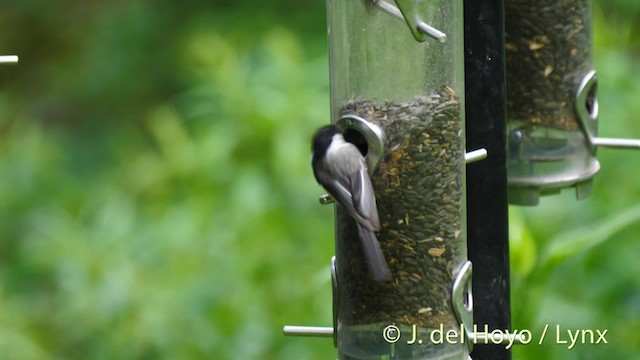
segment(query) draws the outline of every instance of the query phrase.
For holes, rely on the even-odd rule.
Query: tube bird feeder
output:
[[[465,212],[464,91],[463,23],[462,0],[420,1],[396,1],[397,7],[383,1],[328,0],[328,7],[332,121],[345,132],[345,138],[357,145],[366,156],[376,196],[382,227],[377,236],[393,276],[391,282],[376,282],[370,276],[354,221],[340,206],[336,206],[336,254],[334,270],[336,340],[340,359],[466,359],[469,351],[465,339],[464,325],[471,326],[470,264],[467,260]],[[459,341],[431,342],[431,333],[451,331],[457,332]],[[395,332],[391,338],[384,336],[390,325]]]

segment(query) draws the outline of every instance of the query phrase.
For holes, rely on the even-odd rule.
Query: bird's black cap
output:
[[[314,160],[321,158],[325,156],[327,150],[331,144],[334,135],[340,133],[339,129],[334,125],[327,125],[318,129],[314,135],[312,143],[312,149]]]

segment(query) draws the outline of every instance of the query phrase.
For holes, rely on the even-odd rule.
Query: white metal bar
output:
[[[488,155],[487,150],[483,148],[481,149],[476,150],[469,152],[468,151],[465,155],[465,160],[466,164],[467,164],[479,161],[485,159]]]
[[[419,22],[417,25],[418,29],[420,32],[437,40],[442,43],[445,42],[447,37],[445,33],[423,22]],[[404,23],[405,19],[401,11],[396,7],[390,4],[385,1],[378,1],[377,4],[378,7],[385,12],[403,21]]]
[[[599,137],[595,137],[591,139],[594,146],[600,147],[621,148],[640,149],[640,140],[634,139],[605,138]]]
[[[5,56],[0,56],[0,64],[14,64],[18,63],[19,59],[17,55],[7,55]]]
[[[291,336],[296,336],[319,337],[333,337],[334,332],[332,327],[324,327],[302,326],[293,326],[285,325],[283,328],[284,335]]]

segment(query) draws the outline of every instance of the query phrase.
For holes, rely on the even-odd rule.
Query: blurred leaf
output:
[[[509,232],[510,262],[512,271],[519,277],[523,278],[529,275],[536,265],[537,257],[537,248],[535,240],[524,219],[516,208],[510,206],[509,213]]]
[[[615,233],[640,220],[640,206],[635,206],[624,210],[606,219],[594,224],[560,234],[555,238],[542,250],[541,261],[542,266],[552,266],[565,259],[580,253],[588,251],[610,239]]]

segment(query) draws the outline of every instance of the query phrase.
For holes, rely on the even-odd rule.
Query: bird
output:
[[[365,256],[373,279],[382,282],[392,280],[392,275],[377,238],[374,232],[380,230],[380,222],[376,202],[375,195],[364,156],[354,144],[347,142],[338,127],[334,125],[326,125],[318,129],[313,136],[312,147],[312,167],[315,178],[339,204],[343,206],[351,217],[355,220]]]

